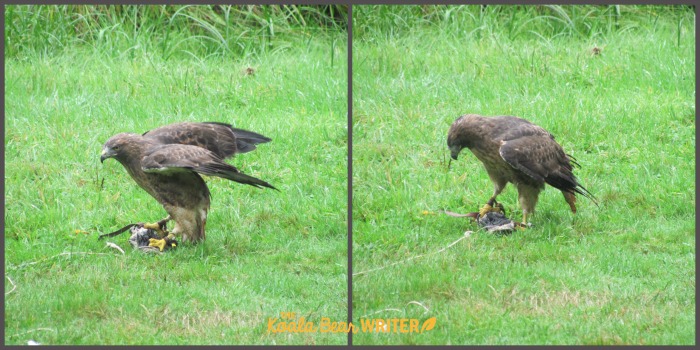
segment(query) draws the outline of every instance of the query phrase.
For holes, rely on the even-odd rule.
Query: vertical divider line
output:
[[[694,21],[696,48],[697,46],[697,39],[700,34],[700,27],[697,26],[697,13],[698,7],[696,6],[694,7],[695,17]],[[696,90],[697,92],[698,80],[698,71],[700,71],[700,66],[698,66],[696,61],[695,70],[696,70],[695,77],[695,82]],[[697,328],[698,321],[700,318],[697,313],[698,309],[697,301],[695,304],[695,323]],[[697,345],[700,340],[700,335],[696,330],[695,335],[695,342]],[[696,185],[696,191],[695,204],[697,209],[698,199],[698,195],[697,197],[698,189]],[[697,253],[697,250],[700,245],[697,239],[695,239],[695,250]],[[697,185],[700,176],[696,170],[695,176]],[[700,265],[697,259],[695,259],[696,270],[697,272]],[[696,107],[699,99],[697,93],[695,95],[695,99]],[[695,215],[695,219],[696,229],[698,222],[698,217],[699,216]],[[696,142],[696,164],[697,162],[697,144]],[[697,141],[697,128],[695,132]],[[697,289],[696,291],[696,301],[697,299]],[[680,27],[679,30],[679,36],[680,34]],[[697,119],[697,113],[696,115],[696,121]]]
[[[5,113],[6,109],[5,98],[6,94],[2,94],[0,97],[0,104],[2,108],[0,120],[3,126],[3,130],[0,134],[0,175],[2,175],[2,179],[0,179],[0,190],[4,194],[2,198],[0,198],[0,208],[4,214],[6,213],[5,209],[6,199],[5,184],[6,180],[5,171],[5,137],[6,131]],[[6,6],[0,6],[0,23],[5,29]],[[4,239],[5,237],[5,214],[0,217],[0,233]],[[5,244],[5,239],[0,240],[0,246],[1,250],[0,255],[4,262],[6,257]],[[7,57],[3,55],[2,61],[2,65],[0,68],[0,75],[6,77],[5,69]],[[7,274],[7,264],[5,263],[2,268],[3,276],[1,284],[4,288]],[[7,36],[2,37],[0,46],[4,48],[7,43]],[[6,331],[6,326],[0,331],[7,344]],[[6,311],[8,303],[4,302],[2,308],[3,315],[7,315]],[[7,79],[3,79],[1,83],[4,92],[6,90],[6,83]],[[7,296],[3,299],[7,301]]]
[[[347,167],[348,171],[347,175],[348,177],[347,181],[348,186],[347,191],[348,200],[347,211],[347,224],[348,230],[347,235],[348,239],[347,252],[347,291],[348,325],[352,322],[352,238],[352,147],[352,92],[352,25],[353,21],[352,16],[352,4],[348,4],[347,21],[347,46],[348,62],[347,68],[348,72],[347,83],[347,99],[348,97],[347,105],[348,115],[347,119],[348,151]],[[353,331],[348,331],[348,345],[352,346],[352,340]]]

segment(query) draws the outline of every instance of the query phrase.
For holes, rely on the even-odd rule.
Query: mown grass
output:
[[[352,344],[693,344],[695,340],[695,147],[695,59],[694,14],[686,8],[658,7],[507,7],[355,6],[353,10],[353,319],[396,318],[438,319],[434,330],[423,333],[354,334]],[[578,214],[572,215],[560,194],[550,188],[542,193],[531,229],[509,235],[492,235],[478,230],[474,223],[440,214],[442,210],[471,213],[481,206],[492,193],[492,185],[481,164],[467,151],[448,170],[447,129],[458,116],[468,113],[522,116],[546,128],[583,167],[575,171],[584,185],[599,198],[600,208],[581,198]],[[499,197],[514,218],[520,218],[516,192],[511,185]],[[462,237],[465,230],[475,232],[444,251],[438,252]],[[570,18],[571,25],[562,24],[563,13]]]
[[[188,32],[182,27],[171,38],[139,36],[136,46],[124,40],[138,31],[121,22],[117,28],[102,24],[103,38],[79,39],[65,46],[20,40],[31,45],[6,56],[5,172],[5,344],[26,344],[30,339],[43,344],[346,344],[345,333],[268,334],[267,318],[279,316],[280,312],[295,312],[317,323],[322,316],[343,322],[347,317],[347,99],[346,58],[347,34],[341,29],[293,25],[270,40],[275,50],[263,42],[245,42],[240,55],[223,52],[201,40],[203,49],[169,55],[161,49]],[[186,245],[162,255],[146,255],[130,249],[126,234],[108,240],[126,249],[124,256],[96,237],[132,222],[157,220],[166,215],[159,204],[132,181],[121,165],[114,161],[98,162],[103,142],[118,132],[142,132],[167,123],[183,121],[224,121],[271,137],[273,141],[230,161],[244,172],[270,182],[281,191],[262,190],[216,178],[205,178],[212,192],[212,206],[208,217],[206,242],[196,246]],[[48,7],[33,8],[36,16],[53,11]],[[28,7],[8,7],[8,11],[25,11]]]

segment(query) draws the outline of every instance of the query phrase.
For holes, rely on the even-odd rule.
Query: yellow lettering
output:
[[[408,319],[406,319],[404,318],[400,320],[400,332],[403,333],[408,333]]]
[[[268,329],[268,333],[272,332],[273,333],[277,333],[274,327],[275,322],[277,322],[278,318],[268,318],[267,329]]]
[[[418,319],[410,319],[410,332],[413,332],[418,333],[418,329],[419,321]]]
[[[295,313],[293,312],[281,312],[280,315],[281,318],[286,319],[294,319],[295,317]]]
[[[393,332],[398,332],[398,327],[399,329],[398,322],[399,324],[399,319],[391,319],[391,322],[393,327],[390,329],[393,329]]]
[[[349,330],[348,326],[346,322],[338,322],[338,332],[347,333]]]
[[[387,323],[382,319],[377,319],[376,322],[376,332],[388,332],[388,330]]]
[[[306,322],[304,328],[304,332],[314,332],[315,330],[313,326],[313,322]]]
[[[321,318],[320,331],[321,333],[325,333],[330,332],[331,323],[329,318],[325,317],[323,317]]]
[[[375,327],[375,321],[374,319],[370,320],[365,319],[361,319],[361,327],[363,332],[373,332],[373,328]]]

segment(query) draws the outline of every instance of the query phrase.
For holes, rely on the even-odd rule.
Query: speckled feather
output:
[[[214,122],[197,123],[189,122],[183,122],[168,125],[151,130],[143,134],[144,137],[154,139],[163,144],[184,144],[196,146],[208,149],[222,159],[225,159],[239,153],[244,153],[249,152],[255,149],[257,144],[269,142],[271,139],[259,134],[250,131],[234,128],[229,124]]]

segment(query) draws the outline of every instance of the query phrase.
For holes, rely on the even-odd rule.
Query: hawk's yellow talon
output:
[[[162,252],[165,248],[166,244],[166,240],[164,239],[158,239],[152,238],[150,239],[149,240],[149,246],[152,247],[156,247]]]
[[[484,217],[487,213],[492,212],[500,212],[505,214],[505,212],[503,206],[499,203],[498,203],[493,206],[486,204],[479,210],[479,217]]]
[[[151,238],[149,240],[149,247],[156,247],[162,252],[166,247],[173,248],[177,247],[177,241],[175,241],[175,235],[166,231],[162,233],[166,236],[161,239]]]
[[[142,225],[144,226],[143,227],[147,229],[156,230],[160,230],[160,228],[158,224],[156,223],[146,223]]]
[[[164,237],[168,235],[170,233],[165,229],[164,224],[162,227],[159,222],[155,222],[157,223],[147,223],[143,224],[143,228],[152,230],[156,232],[160,237]]]
[[[494,206],[494,210],[492,211],[496,211],[500,212],[505,215],[505,209],[501,203],[495,203]]]
[[[485,215],[492,210],[492,206],[488,204],[486,204],[481,208],[480,208],[479,212],[479,216],[481,217]]]

